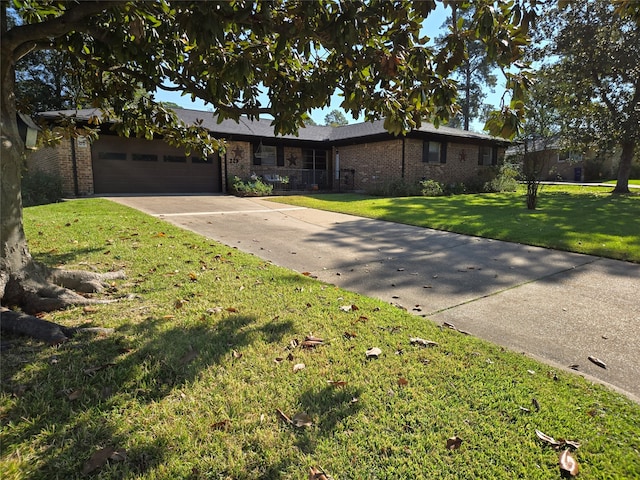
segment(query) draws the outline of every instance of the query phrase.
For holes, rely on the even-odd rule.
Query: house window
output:
[[[183,155],[164,155],[164,162],[177,163],[186,163],[186,157]]]
[[[137,161],[154,162],[158,160],[158,156],[154,154],[132,154],[132,159],[133,161]]]
[[[101,160],[126,160],[128,155],[124,152],[99,152],[98,155],[98,159]]]
[[[574,151],[566,151],[564,152],[559,152],[558,155],[558,163],[570,162],[571,163],[577,163],[583,160],[583,159],[582,155]]]
[[[276,146],[270,145],[264,145],[261,143],[254,146],[254,158],[253,165],[260,165],[275,166],[277,162],[278,150]]]
[[[425,163],[446,163],[446,144],[441,142],[431,141],[423,141],[423,150],[422,161]]]
[[[307,149],[303,149],[302,154],[302,168],[312,170],[327,170],[327,152],[323,150]]]
[[[479,149],[478,165],[483,165],[488,166],[493,165],[497,165],[497,148],[490,146],[480,146]]]

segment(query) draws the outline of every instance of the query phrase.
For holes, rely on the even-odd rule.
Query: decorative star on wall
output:
[[[240,160],[243,156],[243,150],[238,146],[237,145],[233,151],[232,150],[233,158],[236,159]]]
[[[297,156],[292,153],[291,153],[287,160],[288,160],[288,166],[297,166]]]

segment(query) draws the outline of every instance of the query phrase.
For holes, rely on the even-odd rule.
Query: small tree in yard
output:
[[[538,73],[536,80],[527,93],[527,101],[526,116],[523,128],[517,138],[520,144],[518,151],[518,157],[522,164],[522,172],[527,188],[527,194],[526,198],[527,208],[531,210],[536,209],[538,202],[538,195],[540,184],[544,174],[548,171],[553,153],[551,146],[557,147],[560,131],[560,111],[554,107],[556,101],[555,97],[557,93],[553,83],[547,78],[546,69],[542,68]]]
[[[527,0],[508,2],[476,0],[471,25],[451,33],[439,47],[429,46],[419,33],[425,18],[436,9],[436,2],[285,1],[261,2],[187,2],[164,0],[139,2],[14,0],[0,2],[1,23],[0,62],[1,177],[0,295],[3,305],[32,314],[96,301],[72,291],[92,292],[99,289],[104,280],[119,273],[100,274],[51,269],[32,261],[23,229],[20,177],[24,151],[16,120],[16,63],[33,52],[48,50],[65,52],[85,95],[76,102],[101,109],[103,118],[91,119],[94,123],[117,118],[117,133],[150,138],[159,134],[169,143],[205,157],[224,146],[197,125],[182,125],[172,111],[138,91],[177,90],[210,103],[217,117],[238,120],[243,113],[253,120],[263,114],[272,114],[274,131],[279,134],[294,133],[302,126],[309,110],[327,106],[334,91],[343,94],[341,108],[355,117],[364,115],[365,120],[385,118],[384,127],[396,135],[420,126],[425,117],[437,124],[450,118],[457,88],[448,78],[465,58],[465,37],[474,36],[483,40],[491,60],[505,67],[519,60],[533,14]],[[1,329],[34,335],[53,343],[64,341],[69,332],[31,316],[4,309],[1,319]],[[494,125],[504,136],[514,135],[518,116],[507,110],[503,120],[494,115]],[[522,102],[526,76],[512,76],[513,102]],[[261,104],[261,84],[269,97],[268,105]],[[65,119],[73,133],[73,118]]]

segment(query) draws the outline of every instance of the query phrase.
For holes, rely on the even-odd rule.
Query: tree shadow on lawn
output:
[[[314,452],[319,441],[333,434],[338,424],[346,418],[357,413],[361,408],[361,404],[357,401],[361,394],[361,389],[348,386],[342,387],[327,386],[320,389],[310,389],[301,393],[299,400],[302,410],[313,419],[313,426],[298,432],[296,445],[302,452],[309,454]]]
[[[104,248],[77,248],[79,249],[74,249],[68,252],[61,253],[54,250],[43,253],[32,253],[33,259],[37,262],[46,265],[62,265],[73,264],[78,259],[86,259],[91,254],[102,252],[104,252]]]
[[[85,464],[93,453],[105,447],[126,450],[126,461],[112,462],[100,469],[108,471],[111,478],[143,474],[164,464],[170,451],[175,456],[175,439],[147,430],[138,432],[134,423],[145,419],[126,419],[128,408],[159,402],[177,390],[187,388],[208,367],[233,361],[232,351],[248,346],[256,341],[277,342],[293,328],[290,322],[274,321],[258,326],[255,318],[234,314],[211,325],[166,327],[167,319],[149,318],[138,324],[126,324],[110,336],[92,337],[81,335],[58,347],[28,347],[12,349],[9,357],[3,353],[3,375],[2,390],[8,397],[15,391],[19,396],[2,415],[3,445],[30,445],[32,454],[30,478],[80,478]],[[21,370],[30,377],[29,385],[17,385]],[[133,345],[139,339],[142,346]]]

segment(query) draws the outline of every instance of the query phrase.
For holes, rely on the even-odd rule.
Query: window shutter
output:
[[[284,166],[285,162],[284,153],[284,147],[283,145],[279,145],[278,147],[277,145],[277,166]]]
[[[440,148],[440,162],[441,164],[445,164],[446,163],[447,153],[447,144],[446,142],[442,142]]]
[[[259,144],[257,143],[253,143],[252,147],[253,147],[252,155],[253,159],[253,165],[261,165],[261,158],[256,157],[256,154],[258,150],[259,146]]]
[[[497,165],[498,163],[498,149],[495,145],[492,149],[491,156],[492,154],[491,161],[492,165]]]
[[[478,148],[478,165],[483,165],[483,149],[482,145],[479,145]]]
[[[428,163],[429,159],[429,141],[423,141],[422,160],[422,162]]]

